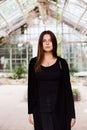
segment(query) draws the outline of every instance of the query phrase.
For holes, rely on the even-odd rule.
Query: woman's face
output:
[[[49,34],[45,34],[43,37],[43,50],[46,52],[51,52],[53,50],[53,46],[52,42],[51,37]]]

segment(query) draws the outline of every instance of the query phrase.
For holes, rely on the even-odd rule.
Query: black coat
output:
[[[60,130],[68,130],[72,129],[70,127],[70,122],[72,118],[75,118],[75,112],[74,103],[72,91],[71,87],[70,78],[68,65],[65,59],[64,59],[60,57],[58,57],[59,63],[60,68],[62,76],[61,81],[61,86],[63,87],[60,87],[60,93],[58,93],[58,94],[55,110],[58,122],[62,125],[60,126],[62,126]],[[38,91],[37,86],[37,81],[35,77],[35,75],[34,66],[36,62],[36,58],[32,58],[29,64],[28,80],[28,114],[34,114],[34,111],[37,105],[38,97],[37,92],[38,94],[37,89]],[[35,126],[37,124],[36,122]]]

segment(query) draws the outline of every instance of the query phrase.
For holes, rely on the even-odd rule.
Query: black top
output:
[[[58,63],[58,58],[57,61],[52,65],[48,67],[45,67],[41,65],[41,72],[36,73],[36,77],[38,89],[38,94],[39,98],[38,98],[41,103],[45,102],[43,103],[45,103],[49,101],[49,102],[53,102],[56,101],[57,94],[58,88],[59,86],[60,88],[60,76],[61,78],[60,74],[61,76],[60,71],[60,69]]]
[[[30,114],[34,112],[34,109],[39,102],[39,104],[43,103],[42,104],[47,102],[51,103],[52,102],[56,104],[56,111],[59,117],[60,119],[61,117],[61,121],[67,117],[68,121],[72,118],[75,118],[75,113],[73,97],[72,92],[70,80],[68,64],[67,64],[66,60],[60,57],[58,57],[56,62],[52,65],[48,67],[45,67],[41,65],[41,70],[43,71],[35,73],[37,72],[34,71],[34,66],[36,62],[36,57],[34,58],[32,58],[29,64],[28,81],[28,113]],[[66,114],[66,117],[65,116]]]

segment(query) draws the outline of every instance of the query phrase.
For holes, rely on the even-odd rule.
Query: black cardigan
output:
[[[63,118],[61,119],[65,118],[64,115],[66,115],[66,118],[70,121],[71,118],[75,118],[75,112],[74,103],[72,91],[71,87],[70,78],[68,65],[65,59],[64,59],[60,57],[58,57],[60,69],[61,69],[62,77],[61,83],[62,89],[62,93],[60,93],[60,98],[58,97],[56,108],[56,110],[58,114],[58,117],[60,114],[60,118],[62,116]],[[34,66],[36,62],[36,56],[34,59],[33,57],[29,63],[28,79],[28,114],[33,114],[33,111],[35,106],[37,102],[37,82],[35,76]],[[59,105],[59,100],[61,100],[61,102]]]

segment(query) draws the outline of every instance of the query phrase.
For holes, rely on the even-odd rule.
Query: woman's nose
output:
[[[49,43],[49,41],[46,41],[47,46]]]

